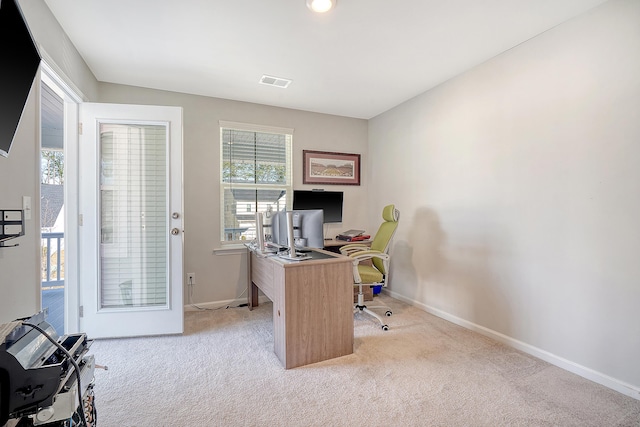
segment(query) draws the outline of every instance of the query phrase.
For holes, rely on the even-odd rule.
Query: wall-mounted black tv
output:
[[[33,82],[37,74],[41,58],[19,6],[16,0],[0,0],[0,156],[8,156],[17,129]]]
[[[316,190],[294,190],[293,197],[293,209],[298,210],[322,209],[324,212],[324,223],[338,223],[342,222],[343,201],[343,192]]]

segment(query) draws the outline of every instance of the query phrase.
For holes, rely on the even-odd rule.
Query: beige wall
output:
[[[394,194],[403,215],[395,243],[391,289],[393,294],[445,317],[525,348],[577,372],[607,384],[611,377],[623,391],[631,384],[631,395],[640,398],[640,323],[637,312],[640,299],[640,167],[640,1],[615,0],[557,27],[369,121],[369,169],[378,171],[370,177],[370,186],[378,189],[369,200],[369,206],[383,204],[386,194]]]
[[[39,308],[38,280],[39,268],[37,261],[39,241],[38,188],[39,181],[36,172],[38,168],[36,118],[36,84],[34,84],[8,158],[0,157],[0,209],[22,209],[22,196],[31,197],[33,210],[32,219],[25,221],[25,235],[18,238],[7,241],[7,245],[20,245],[16,247],[0,248],[0,324],[9,321],[34,314]]]
[[[294,128],[293,145],[293,158],[294,162],[293,179],[295,189],[323,187],[302,184],[302,149],[360,153],[364,162],[367,157],[367,121],[227,100],[110,84],[100,84],[99,101],[107,103],[120,103],[183,106],[184,195],[184,272],[196,273],[196,285],[193,290],[193,302],[200,304],[230,301],[238,297],[246,290],[246,254],[215,255],[212,250],[220,247],[220,161],[219,122],[221,120],[290,128]],[[344,228],[365,227],[368,183],[364,179],[361,186],[323,186],[328,190],[345,191],[344,218],[343,224],[331,224],[326,226],[327,236],[335,235]],[[185,288],[185,301],[188,301],[188,289]]]

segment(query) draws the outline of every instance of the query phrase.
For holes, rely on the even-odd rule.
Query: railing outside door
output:
[[[64,236],[64,232],[58,232],[54,233],[42,233],[41,249],[42,259],[41,285],[42,299],[42,307],[48,309],[47,320],[56,330],[59,336],[64,333]]]

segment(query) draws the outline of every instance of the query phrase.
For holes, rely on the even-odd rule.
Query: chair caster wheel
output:
[[[387,316],[391,316],[392,315],[392,311],[388,310],[390,311],[386,311],[385,315]]]
[[[382,330],[386,331],[390,329],[389,328],[388,325],[382,325]]]

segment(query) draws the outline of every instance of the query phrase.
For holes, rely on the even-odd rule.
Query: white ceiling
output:
[[[47,4],[97,78],[102,81],[244,101],[351,117],[369,119],[605,1],[596,0],[339,0],[335,9],[324,15],[312,14],[303,0],[83,0],[45,0]],[[291,79],[293,83],[286,89],[258,84],[262,74]]]

